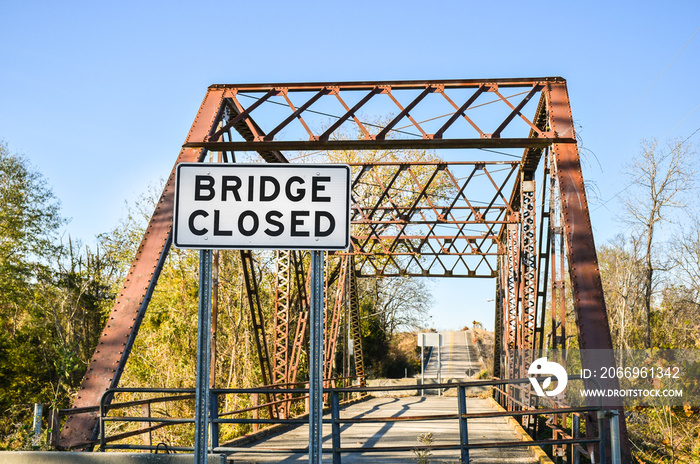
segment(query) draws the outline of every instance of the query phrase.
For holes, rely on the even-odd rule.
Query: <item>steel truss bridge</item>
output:
[[[233,85],[210,85],[176,162],[239,162],[252,159],[268,163],[301,162],[322,153],[352,166],[352,248],[329,257],[328,285],[334,285],[333,303],[328,305],[326,319],[324,378],[330,378],[344,301],[350,300],[349,320],[354,341],[356,374],[364,379],[356,288],[358,278],[392,276],[490,278],[497,281],[495,377],[502,379],[523,379],[536,351],[566,349],[567,335],[576,334],[580,349],[612,349],[612,345],[566,83],[561,77],[510,79]],[[59,439],[59,448],[74,449],[95,444],[99,414],[93,410],[107,390],[116,389],[171,245],[175,174],[172,170],[86,373]],[[263,384],[295,384],[307,331],[308,299],[306,288],[309,260],[299,251],[277,251],[276,296],[273,320],[264,320],[257,286],[255,254],[241,249],[240,255]],[[510,383],[498,398],[508,411],[537,407],[537,398],[513,387]],[[577,327],[567,329],[565,291],[569,281]],[[614,365],[614,359],[583,359],[583,366]],[[284,407],[275,407],[271,415],[284,417]],[[352,162],[354,152],[363,153],[362,162]],[[596,418],[590,418],[590,430],[595,430]],[[617,388],[616,379],[603,387]],[[623,454],[630,454],[623,438]],[[521,349],[526,359],[516,359]]]

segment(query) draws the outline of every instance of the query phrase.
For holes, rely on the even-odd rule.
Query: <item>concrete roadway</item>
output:
[[[467,331],[452,331],[440,332],[443,337],[443,345],[440,349],[441,371],[441,378],[444,382],[448,379],[453,379],[466,380],[471,377],[475,377],[480,371],[482,367],[478,360],[478,353],[472,338],[473,332],[469,330]],[[426,366],[424,375],[426,379],[438,379],[438,348],[434,347],[430,358]]]
[[[383,423],[362,423],[344,424],[341,428],[341,447],[406,446],[420,448],[421,443],[417,439],[418,435],[431,432],[436,444],[459,444],[459,425],[456,419],[413,422],[406,421]],[[423,416],[457,413],[457,398],[450,397],[424,396],[426,397],[374,398],[349,406],[341,411],[341,418]],[[468,424],[469,443],[505,441],[521,441],[522,437],[503,417],[483,419],[469,419]],[[527,464],[539,462],[528,447],[512,447],[503,449],[477,449],[470,451],[470,464]],[[308,425],[303,425],[264,439],[246,447],[254,447],[259,450],[276,449],[304,448],[308,446]],[[376,453],[347,453],[342,455],[342,464],[367,464],[371,463],[392,464],[414,464],[418,462],[413,451],[406,452]],[[308,463],[308,454],[268,454],[256,453],[252,452],[237,452],[229,456],[229,462],[240,463]],[[460,455],[458,450],[434,450],[430,456],[429,463],[454,464],[459,463]],[[472,413],[498,410],[492,401],[482,398],[467,398],[467,410]],[[324,424],[324,448],[331,448],[331,424]],[[332,454],[324,452],[323,463],[332,463]],[[328,415],[323,419],[331,421]]]

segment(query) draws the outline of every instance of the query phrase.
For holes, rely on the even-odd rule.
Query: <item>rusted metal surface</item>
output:
[[[520,235],[521,245],[521,257],[520,261],[522,298],[520,319],[522,333],[520,346],[532,355],[535,345],[534,341],[537,311],[536,307],[537,299],[537,254],[535,200],[535,188],[534,181],[524,181],[521,187],[521,231]],[[530,358],[525,361],[527,365],[534,359]],[[521,372],[521,377],[525,377],[526,372]]]
[[[521,256],[519,264],[520,272],[520,303],[518,347],[524,352],[523,358],[518,376],[522,378],[527,377],[527,367],[535,360],[535,335],[537,308],[537,288],[538,266],[536,237],[535,192],[534,180],[523,180],[520,187],[521,197],[521,203],[520,246]],[[533,406],[532,402],[533,398],[530,389],[525,389],[522,393],[522,401],[528,409]],[[534,418],[530,416],[522,416],[523,426],[527,428],[534,426]]]
[[[541,191],[539,231],[539,235],[538,264],[537,269],[538,275],[537,312],[536,317],[537,323],[535,329],[535,348],[541,352],[544,348],[545,339],[546,335],[547,313],[549,290],[550,255],[551,253],[552,227],[553,179],[550,175],[550,166],[551,158],[549,155],[550,149],[545,150],[545,159],[542,166]]]
[[[302,354],[304,351],[303,346],[308,339],[307,330],[310,303],[307,288],[307,284],[310,280],[309,274],[310,270],[310,266],[305,267],[303,254],[298,251],[292,251],[290,255],[294,279],[297,291],[295,295],[294,318],[296,320],[294,341],[290,358],[290,364],[288,369],[289,375],[289,379],[288,383],[295,383],[297,380],[297,376]]]
[[[570,144],[553,144],[554,162],[560,197],[569,270],[573,291],[579,331],[579,344],[582,349],[613,349],[612,344],[590,218],[578,153],[576,145]],[[562,84],[554,85],[549,84],[550,118],[552,128],[556,133],[574,137],[574,130],[566,87]]]

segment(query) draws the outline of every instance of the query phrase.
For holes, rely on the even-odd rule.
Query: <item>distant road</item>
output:
[[[442,380],[451,379],[466,379],[479,373],[481,369],[478,359],[478,353],[472,339],[472,331],[446,331],[441,333],[443,337],[443,345],[440,349],[441,373]],[[438,378],[438,349],[435,347],[427,364],[425,371],[425,378]]]

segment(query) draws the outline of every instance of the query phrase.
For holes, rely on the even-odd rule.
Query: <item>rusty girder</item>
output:
[[[548,84],[565,84],[561,77],[521,79],[410,81],[333,83],[213,85],[208,89],[221,91],[238,113],[218,131],[198,141],[188,141],[185,146],[191,148],[205,148],[212,151],[281,150],[338,150],[476,148],[529,148],[544,147],[553,143],[574,143],[575,139],[544,130],[536,124],[536,118],[528,118],[524,110],[534,97],[541,94]],[[360,120],[358,113],[371,111],[379,104],[386,104],[390,109],[382,108],[383,114],[395,114],[389,121],[380,125]],[[222,136],[228,129],[243,124],[254,139],[226,141]],[[496,119],[480,119],[474,110],[495,102],[502,108]],[[535,136],[517,137],[516,128],[529,128]],[[424,118],[422,114],[441,110],[437,118]],[[309,139],[305,141],[293,136],[294,128]],[[335,120],[331,125],[317,123],[318,119],[327,120],[329,116]],[[346,138],[347,130],[360,136],[356,139]]]
[[[520,318],[521,341],[519,345],[524,349],[530,352],[530,358],[526,359],[527,366],[532,360],[532,352],[535,348],[535,332],[537,309],[537,252],[535,212],[535,190],[534,181],[524,181],[521,190],[521,228],[520,241],[521,257],[520,261],[521,277],[522,304]]]

